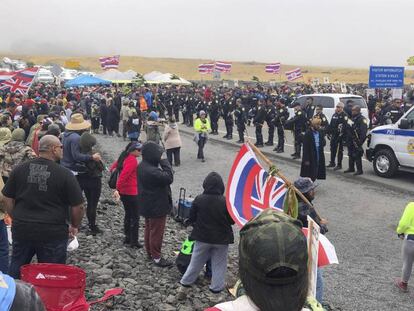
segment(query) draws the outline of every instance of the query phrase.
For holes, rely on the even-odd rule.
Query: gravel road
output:
[[[360,179],[353,180],[337,174],[329,174],[327,181],[320,181],[317,190],[315,204],[320,214],[329,220],[329,231],[327,235],[336,248],[340,264],[324,269],[325,289],[325,301],[335,310],[413,310],[414,302],[414,294],[402,295],[393,286],[393,278],[400,275],[401,268],[400,241],[396,237],[395,228],[405,206],[412,198],[407,192],[390,190],[383,186]],[[175,267],[168,269],[157,268],[147,261],[143,250],[132,251],[122,245],[122,228],[123,210],[121,205],[110,205],[104,201],[110,199],[110,192],[106,185],[107,176],[103,178],[104,188],[99,208],[98,223],[105,231],[103,235],[96,237],[89,236],[82,231],[79,236],[81,248],[69,256],[70,262],[86,269],[88,276],[88,298],[92,299],[101,295],[104,289],[119,286],[126,288],[126,294],[116,300],[115,310],[201,310],[218,302],[230,299],[227,294],[214,295],[208,293],[206,281],[201,278],[185,302],[180,304],[174,299],[179,275]],[[194,196],[202,192],[202,180],[210,171],[217,171],[226,180],[238,147],[210,140],[205,149],[207,162],[203,163],[196,160],[196,147],[190,134],[182,133],[183,146],[181,154],[182,160],[181,166],[175,169],[174,183],[172,186],[174,201],[178,199],[179,187],[185,187],[188,193]],[[163,252],[172,258],[187,234],[186,230],[170,219],[168,223]],[[110,138],[98,135],[99,147],[108,165],[115,159],[126,144],[121,138]],[[299,163],[277,159],[275,162],[286,176],[292,180],[298,177]],[[228,283],[234,281],[237,276],[237,243],[231,247],[229,262]]]

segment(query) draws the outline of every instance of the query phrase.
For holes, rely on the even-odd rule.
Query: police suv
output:
[[[377,127],[373,129],[368,137],[366,156],[368,160],[373,162],[373,169],[378,176],[390,178],[399,170],[414,172],[414,107],[412,107],[394,124],[390,124]]]

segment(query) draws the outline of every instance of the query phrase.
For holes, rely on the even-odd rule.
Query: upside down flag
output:
[[[284,181],[276,176],[272,176],[262,167],[255,154],[247,144],[244,144],[237,155],[231,169],[227,185],[226,194],[226,202],[229,213],[235,222],[241,227],[251,219],[267,208],[273,208],[283,213],[285,197],[288,195],[288,189]],[[324,235],[320,240],[319,249],[318,266],[324,266],[330,264],[338,263],[336,252],[334,247]],[[306,227],[302,231],[307,232]]]
[[[35,67],[29,68],[13,72],[4,73],[6,72],[0,72],[0,90],[4,90],[9,92],[22,94],[23,95],[27,94],[27,93],[30,88],[39,69],[40,68]]]

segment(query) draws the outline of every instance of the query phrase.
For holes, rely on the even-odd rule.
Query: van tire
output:
[[[385,149],[381,149],[375,153],[373,161],[373,168],[376,174],[381,177],[390,178],[394,176],[398,170],[398,166],[399,166],[398,162],[392,150]]]

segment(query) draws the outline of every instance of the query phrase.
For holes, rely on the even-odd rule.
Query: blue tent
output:
[[[106,80],[91,76],[87,75],[82,75],[80,76],[75,78],[65,83],[65,87],[88,86],[91,85],[110,85],[111,81]]]

